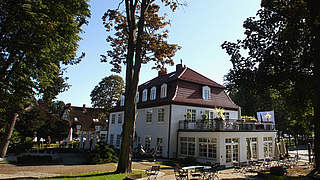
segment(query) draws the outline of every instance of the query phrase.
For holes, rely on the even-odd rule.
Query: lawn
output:
[[[143,174],[143,176],[145,176],[145,172],[143,171],[133,171],[133,173],[129,174],[116,174],[112,171],[99,171],[97,172],[93,172],[84,174],[74,175],[61,176],[57,177],[47,178],[40,178],[43,180],[67,180],[65,179],[72,180],[70,179],[75,180],[115,180],[124,179],[126,176],[134,174]]]

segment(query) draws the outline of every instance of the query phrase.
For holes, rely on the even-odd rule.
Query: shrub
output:
[[[40,155],[21,155],[17,157],[17,163],[20,164],[27,164],[44,163],[48,163],[52,161],[52,157],[48,155],[38,156]]]
[[[101,143],[99,143],[95,146],[97,147],[91,152],[90,151],[89,158],[89,163],[92,164],[101,164],[114,162],[118,162],[118,158],[116,153],[114,149],[108,145],[105,145]]]

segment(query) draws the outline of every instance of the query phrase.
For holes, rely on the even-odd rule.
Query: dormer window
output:
[[[152,87],[151,89],[150,96],[150,100],[155,100],[156,98],[156,87]]]
[[[167,95],[167,84],[162,84],[161,87],[161,93],[160,97],[163,98],[165,98]]]
[[[120,106],[124,106],[125,100],[125,96],[123,95],[122,94],[120,102]]]
[[[147,101],[148,90],[146,89],[143,90],[142,100],[143,102]]]
[[[204,100],[210,100],[211,98],[211,94],[210,87],[206,86],[205,85],[202,89],[202,95]]]
[[[136,101],[137,104],[139,101],[139,92],[137,92]]]

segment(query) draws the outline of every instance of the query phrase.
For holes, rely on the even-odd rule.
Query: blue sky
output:
[[[180,63],[180,59],[183,59],[183,64],[192,69],[223,85],[223,78],[231,67],[230,58],[223,49],[222,51],[221,44],[225,41],[235,41],[244,37],[242,24],[246,18],[254,16],[260,7],[260,1],[256,0],[186,0],[187,6],[179,9],[173,13],[169,13],[168,17],[171,21],[169,40],[170,43],[178,44],[183,47],[175,56],[175,64]],[[91,8],[91,17],[89,20],[89,25],[83,28],[85,32],[80,35],[84,39],[79,42],[79,48],[78,52],[85,52],[86,56],[79,65],[69,66],[65,75],[69,77],[68,83],[72,86],[69,90],[60,94],[57,99],[76,106],[81,106],[84,104],[91,106],[90,94],[94,87],[106,76],[113,74],[110,70],[112,66],[108,63],[100,63],[100,56],[106,52],[109,47],[105,40],[107,36],[107,34],[103,26],[101,16],[109,9],[113,9],[117,7],[119,0],[91,0],[90,4]],[[152,69],[153,62],[142,66],[139,85],[157,76],[157,71]],[[175,66],[171,67],[167,67],[169,73],[175,70]],[[125,73],[118,74],[125,79]]]

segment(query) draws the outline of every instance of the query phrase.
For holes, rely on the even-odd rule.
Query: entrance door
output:
[[[239,163],[239,139],[237,138],[228,138],[226,139],[225,140],[225,144],[226,152],[225,156],[226,162],[226,166],[229,167],[233,166],[235,164]]]

